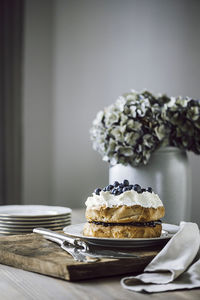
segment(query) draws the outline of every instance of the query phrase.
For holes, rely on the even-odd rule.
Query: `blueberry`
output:
[[[126,186],[123,188],[123,192],[125,192],[129,190],[129,188],[130,187]]]
[[[107,191],[107,187],[104,187],[103,190],[104,192]]]
[[[134,187],[133,186],[132,184],[128,186],[129,191],[130,190]]]
[[[100,195],[101,189],[100,188],[96,188],[98,189],[94,189],[96,190],[94,191],[96,195]]]
[[[112,189],[111,193],[114,194],[117,189],[115,188],[113,189]]]
[[[119,189],[118,190],[118,194],[119,194],[123,193],[123,189],[121,188]]]
[[[141,188],[139,184],[134,184],[134,187],[138,187]]]
[[[152,193],[152,191],[153,191],[151,187],[148,187],[147,190],[148,192]]]
[[[147,191],[146,190],[145,188],[142,188],[142,193]]]
[[[139,185],[134,185],[133,188],[135,191],[141,190],[141,186]]]
[[[115,187],[119,186],[119,182],[117,181],[115,181],[113,185],[115,186],[113,187]]]
[[[119,188],[123,188],[124,186],[121,182],[119,185]]]
[[[112,193],[113,194],[116,196],[117,194],[118,196],[118,190],[116,189],[114,189]]]
[[[140,186],[139,185],[136,189],[137,193],[142,193],[142,190]],[[134,187],[134,189],[135,189],[135,188]]]
[[[129,181],[125,179],[123,182],[124,187],[125,186],[128,186],[129,185]]]
[[[109,191],[113,189],[113,185],[109,185],[106,187],[106,191]]]

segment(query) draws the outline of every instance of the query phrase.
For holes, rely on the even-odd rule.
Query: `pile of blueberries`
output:
[[[97,195],[100,195],[100,193],[103,189],[104,193],[105,191],[109,191],[112,194],[116,196],[121,194],[124,192],[131,190],[133,190],[140,194],[147,191],[151,193],[153,191],[151,187],[146,188],[148,189],[143,188],[138,184],[129,184],[129,181],[125,179],[122,184],[117,181],[116,180],[112,186],[111,184],[103,188],[104,189],[99,188],[95,189],[94,193]]]

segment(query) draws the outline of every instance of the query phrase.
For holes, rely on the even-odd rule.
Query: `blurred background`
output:
[[[2,54],[1,64],[2,68],[1,75],[6,75],[2,84],[1,101],[1,125],[6,123],[5,127],[1,127],[0,137],[5,146],[1,153],[1,199],[1,203],[45,204],[75,207],[83,207],[87,196],[97,187],[106,185],[108,181],[108,164],[102,161],[100,155],[93,150],[89,135],[89,130],[98,111],[115,101],[118,96],[133,89],[140,90],[146,88],[155,93],[166,93],[170,96],[186,95],[195,98],[200,98],[200,1],[196,0],[68,0],[25,0],[5,1],[1,10],[5,16],[1,21],[4,25],[1,38],[5,45]],[[189,158],[192,170],[192,211],[191,220],[200,224],[199,212],[200,208],[200,186],[199,182],[200,168],[200,157],[189,152]]]

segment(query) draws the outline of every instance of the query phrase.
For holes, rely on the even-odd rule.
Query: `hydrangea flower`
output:
[[[173,106],[167,107],[165,109],[165,119],[171,128],[169,136],[169,145],[177,147],[184,150],[188,150],[192,151],[197,154],[200,154],[200,101],[191,99],[186,97],[186,98],[177,97],[174,102]]]
[[[176,98],[163,95],[154,96],[153,94],[147,91],[143,91],[139,93],[134,90],[119,97],[116,102],[98,113],[93,123],[90,133],[93,144],[93,148],[99,152],[102,156],[104,161],[108,162],[112,165],[119,163],[126,165],[138,166],[142,164],[147,164],[153,152],[161,146],[175,146],[185,150],[190,150],[200,155],[200,101],[187,98],[178,97]]]

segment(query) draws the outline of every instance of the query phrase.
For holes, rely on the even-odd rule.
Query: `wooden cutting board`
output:
[[[46,275],[72,281],[102,277],[142,272],[145,267],[155,256],[160,250],[160,248],[155,249],[130,251],[139,257],[128,259],[102,259],[96,262],[89,263],[77,262],[65,251],[63,250],[56,244],[43,238],[42,236],[33,233],[31,234],[0,237],[0,263],[25,270],[35,272]]]

